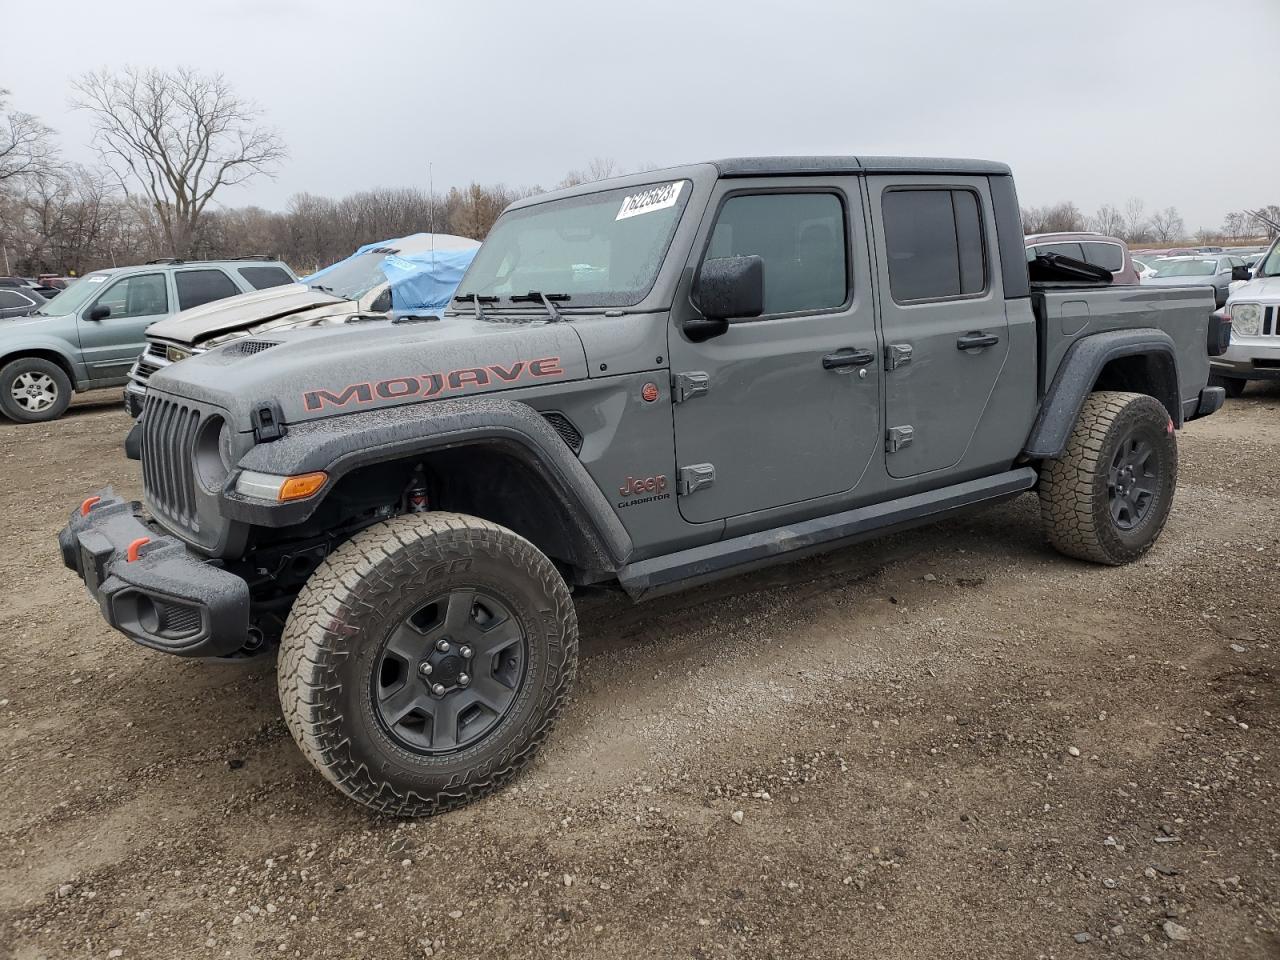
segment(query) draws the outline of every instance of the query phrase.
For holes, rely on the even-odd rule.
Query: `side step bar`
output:
[[[725,540],[630,564],[619,570],[618,579],[624,590],[636,601],[650,598],[777,563],[788,562],[815,553],[917,526],[954,514],[1007,499],[1034,487],[1039,475],[1032,467],[1023,467],[1011,471],[889,501]]]

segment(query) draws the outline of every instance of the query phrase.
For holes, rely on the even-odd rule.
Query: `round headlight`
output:
[[[230,425],[218,415],[212,415],[202,424],[196,439],[193,452],[195,473],[204,489],[210,493],[218,493],[230,472],[231,466],[231,445],[232,433]]]
[[[1235,333],[1245,336],[1255,336],[1260,333],[1261,325],[1261,309],[1258,304],[1245,303],[1241,304],[1234,304],[1230,307],[1232,328]]]

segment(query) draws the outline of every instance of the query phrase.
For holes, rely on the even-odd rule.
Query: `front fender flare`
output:
[[[1085,401],[1107,363],[1123,357],[1142,356],[1150,357],[1160,382],[1155,385],[1153,395],[1165,405],[1177,427],[1181,427],[1183,420],[1174,341],[1166,332],[1152,327],[1103,332],[1086,336],[1073,343],[1064,356],[1042,403],[1040,411],[1023,451],[1024,456],[1031,459],[1056,458],[1062,454]]]
[[[322,470],[329,474],[326,492],[353,469],[470,444],[493,444],[525,462],[546,480],[565,516],[571,520],[578,543],[593,560],[593,569],[615,571],[625,564],[633,550],[630,537],[587,470],[542,416],[524,403],[500,398],[465,398],[368,411],[289,426],[283,439],[257,445],[243,456],[224,487],[222,495],[224,515],[257,526],[282,527],[302,523],[315,512],[324,495],[288,504],[270,504],[234,493],[236,476],[243,469],[278,475],[295,475]]]

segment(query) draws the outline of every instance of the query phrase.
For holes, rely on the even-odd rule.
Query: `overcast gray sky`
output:
[[[260,103],[292,154],[277,176],[221,194],[223,204],[280,207],[296,191],[337,195],[374,186],[426,185],[430,160],[437,190],[472,180],[548,186],[596,156],[613,158],[624,168],[748,154],[875,153],[973,156],[1011,163],[1024,205],[1073,199],[1087,212],[1137,195],[1151,208],[1177,205],[1190,229],[1218,224],[1229,209],[1279,202],[1280,110],[1276,109],[1280,0],[1056,0],[889,0],[836,2],[721,0],[650,0],[642,5],[560,0],[377,3],[357,0],[63,1],[43,41],[40,15],[27,0],[0,0],[1,22],[32,29],[19,43],[6,43],[0,66],[0,86],[12,89],[14,107],[37,114],[59,131],[66,155],[90,162],[86,119],[68,109],[73,75],[99,66],[191,66],[224,73],[241,94]]]

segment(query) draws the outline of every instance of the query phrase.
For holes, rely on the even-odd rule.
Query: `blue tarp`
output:
[[[387,255],[379,266],[390,283],[394,311],[420,310],[440,310],[448,306],[466,270],[479,248],[478,246],[467,249],[440,249]],[[393,239],[364,245],[346,259],[323,269],[303,279],[303,283],[310,284],[353,258],[382,247],[395,247],[399,240]]]

